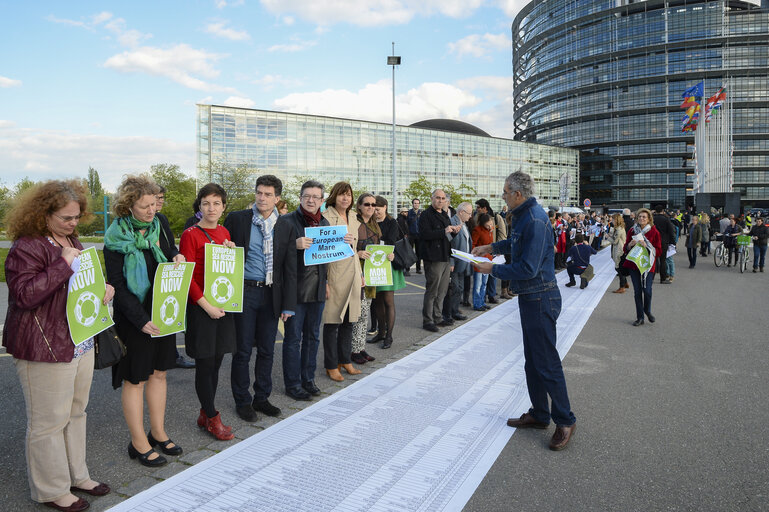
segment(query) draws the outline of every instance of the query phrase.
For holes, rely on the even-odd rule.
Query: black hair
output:
[[[193,205],[193,208],[197,214],[200,208],[200,204],[203,198],[212,195],[216,195],[220,197],[223,204],[227,205],[227,193],[224,188],[219,185],[215,183],[208,183],[201,188]]]
[[[575,235],[575,244],[579,244],[584,242],[584,237],[583,235],[578,233],[578,234]]]
[[[255,192],[259,185],[270,187],[273,187],[276,196],[282,196],[282,181],[277,177],[273,175],[262,175],[257,178],[255,186]]]

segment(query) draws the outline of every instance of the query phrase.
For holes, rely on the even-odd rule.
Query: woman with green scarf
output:
[[[152,448],[158,445],[165,455],[180,455],[183,449],[171,441],[165,430],[164,424],[166,403],[166,370],[176,367],[175,335],[157,337],[160,333],[158,327],[151,322],[152,284],[158,264],[171,261],[184,262],[184,258],[161,232],[162,227],[156,215],[156,195],[161,189],[151,178],[141,175],[126,177],[118,189],[113,208],[116,218],[104,235],[104,253],[107,281],[115,287],[114,310],[115,327],[126,346],[128,352],[113,369],[113,388],[122,387],[122,407],[131,438],[128,448],[130,459],[138,458],[141,464],[151,467],[163,466],[167,461]],[[150,432],[144,433],[144,399],[145,393],[150,415]]]

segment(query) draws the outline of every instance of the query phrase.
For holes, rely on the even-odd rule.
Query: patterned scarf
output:
[[[151,222],[140,222],[132,216],[117,218],[108,228],[104,238],[104,247],[124,255],[123,273],[126,278],[128,288],[142,303],[151,287],[146,261],[141,250],[150,250],[157,263],[162,263],[168,261],[158,244],[161,228],[158,217],[154,217]],[[142,228],[145,232],[141,233]]]
[[[639,224],[635,223],[632,229],[632,234],[635,235],[641,234],[646,245],[646,248],[649,252],[649,257],[653,267],[655,262],[656,256],[656,251],[654,247],[645,235],[651,230],[653,224],[647,224],[645,228],[642,229]],[[645,287],[645,280],[648,274],[648,271],[641,275]]]
[[[261,230],[263,237],[263,251],[265,262],[265,283],[271,286],[273,275],[273,233],[275,224],[279,216],[276,207],[266,219],[260,214],[255,205],[253,208],[252,223]]]
[[[321,218],[321,213],[319,209],[315,214],[308,212],[300,206],[299,209],[309,227],[315,227],[319,226]]]

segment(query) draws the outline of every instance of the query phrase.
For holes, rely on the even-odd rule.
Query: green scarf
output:
[[[157,262],[162,263],[168,261],[158,244],[161,228],[158,218],[154,217],[151,222],[140,222],[132,216],[117,218],[108,228],[104,237],[104,247],[124,255],[123,273],[126,279],[128,289],[143,303],[151,284],[146,262],[142,250],[149,249]],[[139,232],[144,229],[144,233]]]

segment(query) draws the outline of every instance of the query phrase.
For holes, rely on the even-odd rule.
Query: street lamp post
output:
[[[395,67],[401,64],[401,56],[395,56],[394,49],[395,43],[392,41],[392,56],[388,56],[387,61],[387,65],[392,65],[392,105],[393,109],[392,126],[392,179],[393,195],[392,200],[393,216],[397,216],[397,185],[396,162],[396,124],[395,101]]]

